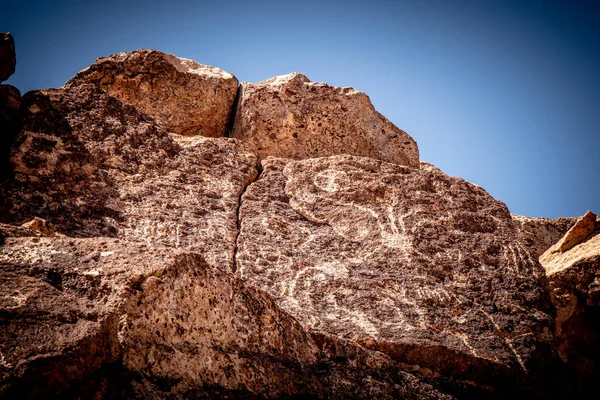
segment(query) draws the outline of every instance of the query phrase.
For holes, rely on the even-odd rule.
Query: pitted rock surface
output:
[[[335,87],[322,83],[312,83],[306,76],[296,73],[283,76],[279,76],[257,83],[242,83],[232,136],[247,142],[254,148],[261,159],[270,156],[297,159],[311,158],[341,154],[349,154],[374,158],[394,163],[416,167],[420,164],[417,143],[406,133],[398,128],[375,110],[368,96],[349,87]]]
[[[15,71],[16,63],[16,55],[14,41],[13,37],[10,33],[0,32],[0,82],[7,80]]]
[[[54,226],[56,231],[71,236],[85,237],[108,236],[161,244],[200,252],[210,264],[229,270],[232,264],[235,239],[237,235],[237,211],[239,198],[244,188],[256,175],[256,157],[237,140],[224,138],[183,137],[169,134],[156,125],[154,120],[90,84],[61,89],[53,89],[30,93],[24,97],[25,124],[13,148],[11,160],[15,171],[15,179],[3,187],[0,200],[3,210],[0,222],[20,225],[36,217],[42,218]]]
[[[558,242],[570,228],[574,225],[578,218],[576,217],[558,218],[554,219],[546,218],[534,218],[512,214],[512,218],[515,225],[519,231],[524,245],[530,249],[535,257],[538,258],[548,249]]]
[[[399,372],[399,366],[383,354],[366,350],[334,338],[314,338],[296,321],[277,307],[267,294],[246,286],[232,275],[207,265],[200,255],[176,251],[157,245],[150,246],[108,238],[73,239],[41,238],[8,238],[0,252],[0,398],[54,398],[58,396],[78,398],[133,398],[146,399],[208,397],[277,398],[302,395],[314,398],[411,398],[415,399],[450,398],[410,374]]]
[[[307,329],[340,337],[384,353],[414,368],[485,384],[512,387],[518,381],[524,385],[551,373],[553,360],[551,307],[539,282],[544,270],[516,238],[516,231],[506,206],[495,200],[481,188],[458,178],[449,177],[434,168],[414,169],[360,157],[333,156],[324,158],[296,161],[269,158],[263,162],[263,171],[259,180],[251,184],[243,196],[240,214],[241,231],[238,239],[237,274],[244,281],[271,294],[279,306],[294,316]]]
[[[160,126],[168,131],[185,135],[198,135],[210,137],[224,137],[227,133],[230,113],[237,93],[238,81],[234,76],[218,68],[200,64],[191,60],[153,50],[142,50],[125,53],[120,53],[107,57],[98,59],[94,64],[79,73],[67,83],[67,86],[76,86],[87,83],[93,83],[125,103],[133,105],[141,111],[155,118]]]
[[[564,361],[577,371],[579,390],[584,393],[595,388],[600,377],[600,220],[595,214],[588,212],[567,232],[563,238],[540,257],[540,261],[545,268],[550,286],[550,296],[557,310],[555,335],[559,352]]]

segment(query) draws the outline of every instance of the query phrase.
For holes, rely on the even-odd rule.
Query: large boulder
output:
[[[46,220],[56,231],[69,236],[84,237],[107,236],[151,243],[158,243],[200,252],[210,264],[229,270],[233,261],[234,242],[237,235],[237,211],[239,198],[245,187],[256,175],[256,157],[235,139],[172,136],[156,125],[154,119],[125,104],[93,85],[83,84],[63,89],[52,89],[28,93],[23,99],[24,125],[13,147],[11,161],[15,171],[15,178],[0,190],[0,222],[21,225],[36,217]]]
[[[533,255],[537,258],[543,254],[548,249],[560,240],[563,236],[577,221],[577,217],[563,217],[554,219],[546,218],[534,218],[512,214],[512,218],[515,225],[519,231],[524,245],[530,249]]]
[[[21,122],[20,113],[20,108],[21,98],[20,91],[16,88],[10,85],[0,84],[0,182],[9,177],[11,172],[9,157],[11,147],[19,131]]]
[[[235,118],[232,136],[247,142],[254,148],[261,159],[270,156],[297,159],[311,158],[341,154],[348,154],[369,157],[399,164],[417,167],[419,162],[419,154],[416,142],[406,133],[398,128],[375,110],[367,95],[348,87],[335,87],[322,83],[312,83],[306,76],[296,73],[283,76],[279,76],[257,83],[242,83]]]
[[[10,33],[0,32],[0,82],[7,80],[15,71],[16,63],[16,55],[14,41],[12,36]]]
[[[574,369],[578,380],[578,389],[583,392],[597,387],[600,376],[600,221],[593,212],[588,212],[566,233],[564,237],[542,255],[540,261],[545,269],[550,286],[550,294],[557,311],[555,336],[559,353],[563,360]]]
[[[539,263],[519,241],[508,209],[482,189],[459,178],[450,177],[428,165],[415,169],[354,156],[334,156],[300,161],[266,158],[259,180],[249,186],[242,199],[236,273],[243,281],[270,294],[281,308],[297,319],[304,328],[318,335],[331,335],[383,353],[424,377],[454,380],[463,384],[463,394],[474,395],[468,390],[486,388],[499,396],[531,390],[552,391],[550,381],[557,363],[552,344],[553,319],[551,306],[540,281],[544,273]]]
[[[80,72],[65,85],[75,86],[87,83],[93,83],[120,100],[134,106],[143,112],[155,118],[160,126],[166,130],[180,134],[213,137],[225,137],[228,131],[229,119],[238,88],[238,81],[234,76],[218,68],[200,64],[191,60],[153,50],[142,50],[125,53],[120,53],[104,58],[98,59],[94,64]]]

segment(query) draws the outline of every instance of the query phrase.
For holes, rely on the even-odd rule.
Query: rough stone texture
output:
[[[108,236],[181,247],[201,253],[210,264],[229,270],[233,261],[234,242],[237,235],[237,211],[239,198],[244,188],[256,175],[256,157],[235,139],[171,136],[155,125],[153,119],[123,103],[92,85],[81,85],[63,89],[54,89],[28,93],[23,100],[26,120],[14,146],[11,159],[16,177],[0,191],[1,222],[19,225],[37,217],[44,219],[59,233],[79,237]]]
[[[100,58],[92,65],[79,73],[67,83],[67,86],[76,86],[87,83],[93,83],[120,100],[134,106],[143,112],[155,118],[160,126],[168,131],[186,135],[199,135],[211,137],[223,137],[227,135],[229,118],[238,88],[238,81],[234,76],[218,68],[200,64],[194,61],[153,50],[142,50],[125,53],[120,53],[104,58]]]
[[[399,371],[396,364],[383,354],[325,337],[313,337],[296,321],[277,307],[267,294],[248,287],[230,274],[209,266],[200,256],[155,245],[134,244],[111,238],[9,238],[0,250],[0,398],[145,398],[280,398],[293,395],[315,398],[449,398],[413,376]]]
[[[368,96],[351,88],[333,87],[323,83],[312,83],[306,76],[296,73],[283,76],[279,76],[257,83],[242,83],[240,93],[232,136],[247,142],[255,149],[260,159],[270,156],[297,159],[343,154],[363,156],[415,167],[419,166],[419,156],[417,144],[408,134],[399,129],[374,109]]]
[[[560,355],[566,363],[575,369],[578,379],[578,389],[583,392],[596,388],[600,377],[600,220],[592,213],[588,211],[565,235],[561,240],[541,256],[540,260],[546,271],[550,285],[551,298],[557,310],[555,338]]]
[[[21,122],[20,113],[21,95],[18,89],[10,85],[0,85],[0,182],[4,180],[10,176],[11,172],[9,161],[9,155],[11,147],[19,131]]]
[[[559,241],[570,228],[574,225],[578,218],[574,217],[552,219],[548,218],[534,218],[512,214],[513,222],[520,232],[523,244],[530,249],[536,258],[540,256],[548,249]]]
[[[244,281],[271,294],[279,306],[294,317],[308,330],[341,338],[384,353],[403,364],[405,369],[433,379],[448,377],[502,396],[541,385],[550,392],[553,385],[537,381],[552,378],[555,359],[551,345],[553,327],[550,303],[539,280],[544,270],[516,238],[517,231],[505,205],[495,200],[481,188],[458,178],[449,177],[433,168],[414,169],[351,155],[298,161],[269,158],[264,161],[260,179],[249,186],[242,199],[236,273]]]
[[[14,73],[16,65],[16,55],[14,41],[12,36],[10,33],[0,32],[0,82],[7,80],[10,76]]]

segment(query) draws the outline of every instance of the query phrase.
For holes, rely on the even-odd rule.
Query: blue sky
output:
[[[35,1],[21,0],[4,3],[0,17],[0,30],[14,33],[17,52],[17,73],[7,81],[22,91],[63,85],[65,81],[99,57],[140,48],[152,48],[225,69],[244,81],[257,81],[294,71],[302,72],[312,80],[353,87],[367,93],[378,110],[418,142],[422,159],[435,164],[450,175],[460,176],[483,187],[496,198],[505,202],[513,213],[551,217],[581,215],[588,209],[600,213],[600,1],[519,0],[455,1],[412,0],[382,1],[200,1]]]

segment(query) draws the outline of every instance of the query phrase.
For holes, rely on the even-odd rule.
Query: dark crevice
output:
[[[241,230],[240,210],[242,205],[242,199],[248,188],[252,184],[260,179],[262,172],[262,165],[257,170],[256,176],[248,183],[244,187],[238,199],[238,203],[236,211],[236,220],[237,230],[236,235],[234,241],[233,258],[232,263],[232,271],[234,274],[237,270],[237,263],[238,241]]]
[[[242,87],[240,83],[237,88],[237,89],[234,101],[231,108],[228,122],[227,126],[227,130],[226,137],[230,138],[232,137],[235,119],[237,109],[241,93]]]

